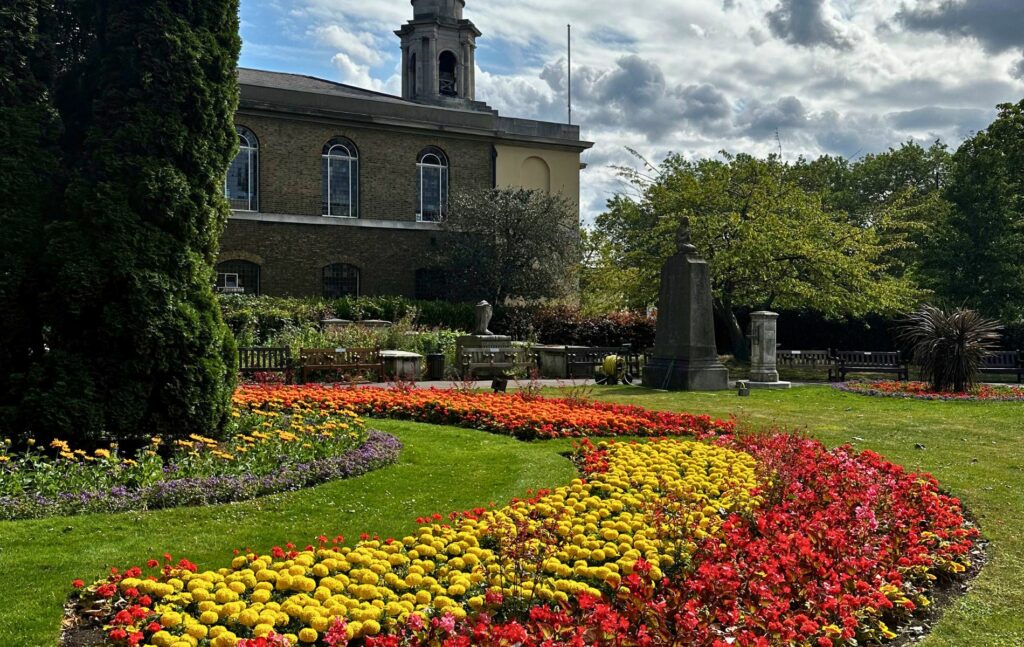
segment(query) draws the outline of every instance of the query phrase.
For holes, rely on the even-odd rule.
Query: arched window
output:
[[[334,263],[324,267],[322,271],[323,298],[332,299],[347,296],[360,296],[360,270],[353,265],[341,263]]]
[[[448,189],[448,160],[441,150],[431,147],[419,153],[417,167],[417,220],[423,222],[437,222],[442,220],[447,213]]]
[[[439,75],[439,93],[444,96],[458,97],[457,76],[457,71],[458,61],[455,55],[449,51],[445,51],[440,54],[438,63]]]
[[[225,196],[229,202],[231,209],[242,211],[258,211],[258,156],[259,146],[256,138],[252,131],[239,125],[236,129],[239,139],[239,151],[229,167],[225,181]]]
[[[327,216],[357,218],[359,205],[358,194],[359,171],[358,152],[352,141],[342,138],[335,138],[324,145],[322,156],[322,197],[323,215]]]
[[[218,292],[226,293],[254,295],[260,295],[260,265],[249,261],[241,260],[227,260],[216,265],[216,282],[215,287]]]
[[[445,300],[448,296],[448,282],[447,272],[441,268],[422,268],[415,271],[415,299],[420,300]]]

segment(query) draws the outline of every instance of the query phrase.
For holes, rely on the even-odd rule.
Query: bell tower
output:
[[[463,18],[465,0],[412,0],[414,17],[395,33],[400,37],[402,50],[402,95],[404,99],[425,103],[442,104],[475,102],[475,41],[481,34],[472,22]]]

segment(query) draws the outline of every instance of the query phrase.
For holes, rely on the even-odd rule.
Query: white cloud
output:
[[[714,156],[722,149],[760,154],[778,150],[780,139],[786,158],[827,153],[851,156],[885,149],[909,138],[943,137],[952,145],[994,115],[994,104],[1024,97],[1024,36],[1019,44],[995,15],[956,30],[945,19],[965,12],[936,13],[936,7],[958,7],[964,0],[689,0],[646,0],[642,5],[625,4],[620,0],[518,0],[514,2],[467,0],[466,14],[483,33],[478,52],[477,96],[509,116],[564,121],[566,113],[565,24],[573,23],[574,120],[582,126],[584,137],[598,143],[584,158],[592,164],[583,174],[582,205],[588,217],[621,186],[607,164],[631,164],[630,146],[656,162],[670,150],[689,156]],[[408,0],[292,0],[286,12],[292,30],[330,49],[334,69],[345,82],[395,94],[398,89],[398,40],[391,32],[413,16]],[[984,6],[1007,12],[1008,23],[1016,24],[1019,0],[979,0]]]

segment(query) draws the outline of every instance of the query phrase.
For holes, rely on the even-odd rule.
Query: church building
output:
[[[241,102],[235,118],[241,148],[227,175],[225,191],[233,212],[221,240],[216,287],[221,292],[283,296],[401,295],[428,300],[445,296],[445,271],[437,266],[439,234],[450,194],[502,187],[523,187],[563,195],[578,207],[582,153],[593,145],[580,139],[579,126],[505,117],[475,97],[475,50],[480,31],[463,16],[465,0],[412,0],[413,18],[396,32],[402,49],[402,95],[398,97],[307,76],[240,68]]]

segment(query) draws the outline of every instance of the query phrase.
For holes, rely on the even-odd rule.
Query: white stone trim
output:
[[[397,221],[360,218],[315,216],[288,214],[278,214],[236,211],[232,211],[231,220],[236,220],[324,226],[341,226],[401,230],[440,231],[443,223],[433,222]]]

